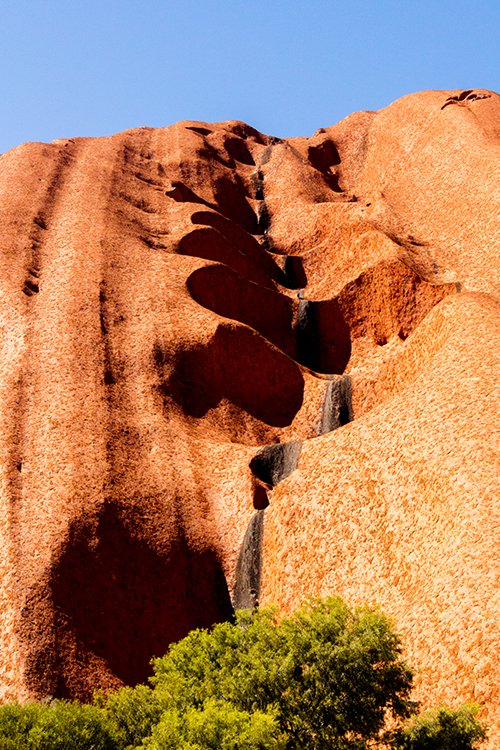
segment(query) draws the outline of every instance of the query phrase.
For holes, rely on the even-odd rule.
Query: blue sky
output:
[[[357,109],[378,109],[404,94],[428,88],[500,88],[500,3],[496,0],[399,0],[287,0],[121,0],[0,0],[0,153],[26,140],[51,140],[58,137],[103,135],[139,125],[164,126],[182,119],[218,120],[241,119],[268,133],[280,136],[307,135],[319,128],[336,122]]]

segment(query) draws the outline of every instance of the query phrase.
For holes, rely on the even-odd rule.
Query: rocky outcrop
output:
[[[106,138],[26,144],[0,156],[1,272],[1,503],[0,528],[2,693],[4,697],[90,696],[94,689],[145,680],[151,659],[188,631],[230,617],[233,605],[273,602],[288,610],[310,595],[340,594],[352,602],[377,602],[392,615],[418,670],[418,697],[428,702],[474,699],[489,707],[489,724],[495,728],[495,649],[498,645],[494,500],[498,490],[493,440],[498,292],[500,99],[495,93],[480,90],[418,93],[377,112],[360,112],[307,138],[279,140],[237,121],[214,124],[183,122],[165,129],[140,128]]]

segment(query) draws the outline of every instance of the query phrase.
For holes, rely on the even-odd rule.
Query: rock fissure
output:
[[[247,528],[239,553],[236,565],[232,599],[234,609],[255,609],[259,604],[261,580],[262,560],[262,547],[264,524],[264,510],[258,510],[252,517]]]
[[[270,487],[274,487],[285,478],[289,476],[297,467],[302,447],[302,441],[296,440],[286,443],[279,443],[267,446],[261,449],[251,460],[249,465],[252,472],[257,478]]]

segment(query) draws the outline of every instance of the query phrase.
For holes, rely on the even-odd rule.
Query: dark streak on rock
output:
[[[326,388],[321,418],[318,430],[319,435],[325,434],[342,426],[352,421],[352,406],[351,383],[349,376],[342,376],[344,377],[329,381]]]
[[[266,446],[259,451],[251,460],[249,465],[252,472],[256,477],[266,484],[271,486],[275,486],[281,481],[292,473],[297,468],[302,446],[302,441],[297,440],[284,443],[280,443]]]
[[[246,531],[240,551],[236,567],[235,580],[232,599],[233,609],[255,609],[259,603],[261,576],[263,528],[264,524],[264,510],[258,510],[252,517]]]
[[[296,330],[298,357],[299,361],[304,365],[315,371],[320,371],[321,367],[321,343],[318,336],[317,327],[317,322],[315,312],[315,304],[302,298],[299,298],[297,315]]]

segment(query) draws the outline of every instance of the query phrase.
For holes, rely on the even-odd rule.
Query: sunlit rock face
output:
[[[494,436],[499,308],[498,297],[500,96],[486,90],[425,92],[405,97],[380,112],[360,112],[307,138],[277,139],[236,121],[213,124],[186,121],[164,129],[140,128],[104,138],[26,144],[0,156],[1,455],[2,689],[3,697],[90,696],[94,689],[146,680],[150,660],[191,629],[229,618],[234,606],[273,602],[289,611],[308,596],[340,594],[352,603],[379,603],[403,634],[408,661],[417,668],[417,696],[427,702],[474,699],[488,706],[494,743],[499,610],[495,606],[496,551],[494,503],[498,490]]]

